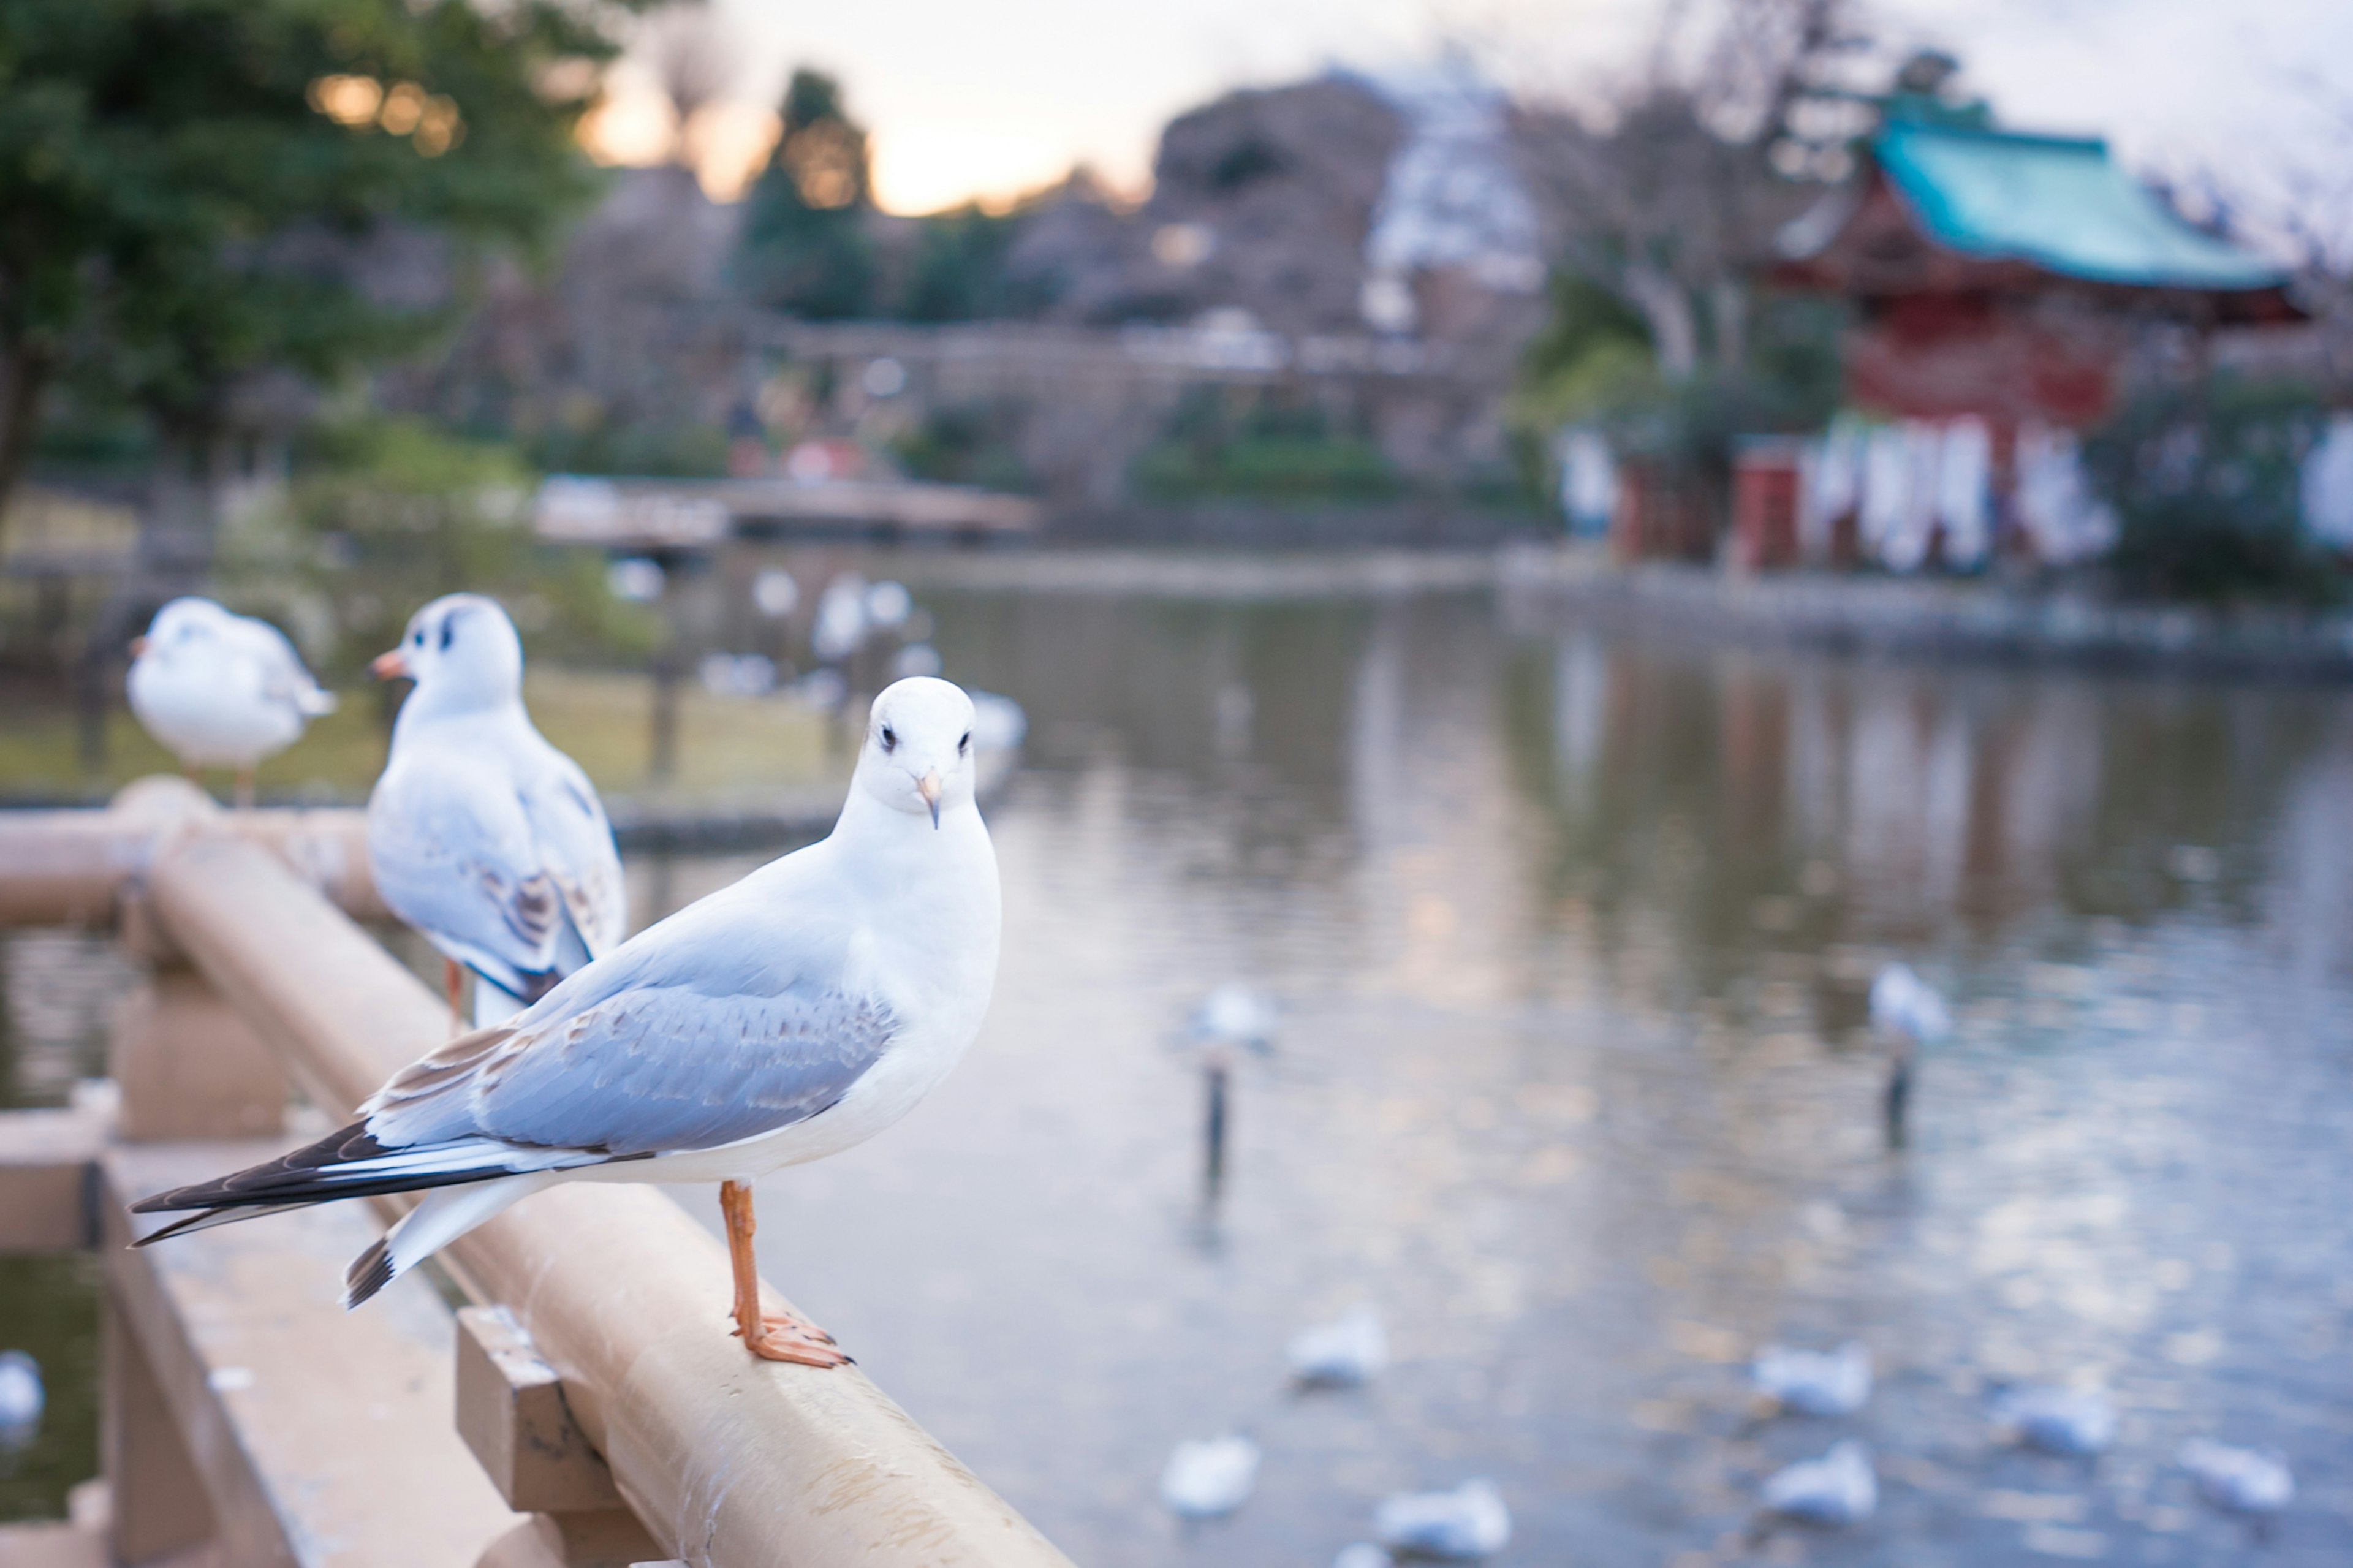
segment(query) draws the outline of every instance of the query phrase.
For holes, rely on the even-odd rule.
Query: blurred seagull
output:
[[[1379,1312],[1370,1305],[1359,1305],[1335,1321],[1304,1329],[1290,1341],[1286,1352],[1294,1379],[1303,1385],[1335,1387],[1358,1385],[1379,1374],[1388,1366],[1388,1345]]]
[[[1835,1352],[1825,1353],[1770,1345],[1759,1349],[1751,1371],[1757,1388],[1788,1409],[1810,1415],[1836,1416],[1854,1414],[1867,1402],[1873,1385],[1870,1352],[1860,1342],[1850,1342]]]
[[[2114,1442],[2118,1422],[2112,1401],[2099,1391],[2048,1386],[2031,1386],[2000,1391],[1992,1401],[1991,1415],[1995,1426],[2021,1442],[2057,1455],[2089,1457],[2102,1453]]]
[[[2194,1477],[2206,1499],[2217,1507],[2237,1512],[2258,1515],[2275,1513],[2286,1506],[2295,1495],[2293,1475],[2284,1458],[2275,1452],[2237,1447],[2196,1437],[2181,1446],[2178,1461]]]
[[[997,957],[1000,909],[996,859],[972,794],[969,700],[953,684],[925,678],[896,683],[877,697],[847,800],[832,834],[678,911],[572,975],[509,1023],[464,1035],[398,1073],[361,1108],[359,1121],[280,1160],[135,1204],[136,1212],[202,1211],[139,1242],[288,1208],[380,1193],[430,1190],[425,1199],[346,1272],[346,1305],[363,1302],[418,1262],[529,1194],[565,1180],[721,1184],[739,1331],[759,1357],[827,1367],[848,1360],[825,1332],[796,1318],[763,1314],[753,1248],[752,1181],[773,1171],[847,1150],[897,1121],[946,1075],[976,1036],[989,1000]]]
[[[1233,1511],[1247,1500],[1253,1489],[1261,1459],[1260,1447],[1247,1436],[1236,1434],[1206,1440],[1179,1442],[1164,1468],[1159,1489],[1164,1504],[1179,1516],[1191,1519],[1215,1518]]]
[[[0,1351],[0,1453],[17,1451],[28,1447],[37,1434],[47,1398],[37,1362],[27,1352],[16,1349]]]
[[[337,700],[317,685],[286,636],[265,621],[235,615],[212,600],[188,595],[170,601],[156,613],[146,634],[133,640],[126,686],[131,708],[144,728],[181,760],[192,776],[203,766],[229,766],[237,769],[236,797],[240,807],[252,805],[254,769],[259,761],[287,747],[300,737],[311,718],[333,710]]]
[[[1941,995],[1919,978],[1909,966],[1897,962],[1884,966],[1873,980],[1868,1001],[1873,1026],[1892,1037],[1892,1064],[1883,1103],[1885,1139],[1890,1149],[1901,1148],[1906,1141],[1908,1106],[1915,1061],[1919,1047],[1942,1040],[1950,1033],[1950,1014]]]
[[[522,704],[522,649],[512,621],[495,600],[462,593],[434,600],[413,616],[399,645],[371,666],[380,679],[408,677],[416,682],[396,721],[389,758],[368,804],[368,847],[375,880],[387,906],[442,952],[454,1026],[458,1018],[461,963],[480,975],[473,1021],[478,1027],[501,1020],[620,942],[627,924],[626,896],[612,833],[596,793],[578,766],[537,733]]]
[[[1485,1557],[1502,1549],[1510,1540],[1512,1525],[1508,1509],[1492,1480],[1473,1478],[1451,1491],[1392,1495],[1377,1504],[1374,1525],[1381,1544],[1394,1553],[1461,1559]]]
[[[1262,994],[1240,983],[1227,983],[1213,989],[1197,1005],[1187,1021],[1189,1037],[1198,1044],[1207,1047],[1241,1047],[1262,1054],[1271,1048],[1277,1031],[1274,1005]]]
[[[1838,1526],[1858,1522],[1872,1516],[1878,1504],[1878,1488],[1867,1448],[1858,1441],[1845,1439],[1834,1445],[1821,1458],[1794,1464],[1768,1478],[1762,1486],[1762,1501],[1774,1512],[1823,1525]]]

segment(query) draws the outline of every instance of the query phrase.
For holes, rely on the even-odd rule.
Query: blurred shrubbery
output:
[[[1377,445],[1360,435],[1335,430],[1322,409],[1311,404],[1289,402],[1274,395],[1202,387],[1186,395],[1172,419],[1167,436],[1138,454],[1130,471],[1134,490],[1146,501],[1168,505],[1221,497],[1295,503],[1379,501],[1395,499],[1404,487]]]
[[[2300,481],[2304,462],[2327,430],[2327,406],[2304,386],[2217,376],[2195,384],[2150,391],[2136,398],[2084,447],[2085,465],[2094,482],[2117,511],[2122,532],[2110,562],[2120,587],[2138,595],[2210,602],[2260,598],[2314,605],[2341,602],[2352,585],[2343,562],[2311,540],[2301,524]]]
[[[1740,343],[1717,343],[1712,329],[1701,332],[1706,356],[1683,376],[1669,377],[1660,367],[1644,317],[1611,292],[1575,272],[1561,272],[1551,281],[1549,322],[1525,353],[1511,416],[1525,449],[1542,453],[1563,425],[1582,424],[1600,428],[1620,458],[1657,467],[1682,482],[1696,486],[1719,513],[1729,492],[1735,440],[1739,436],[1817,430],[1836,412],[1841,385],[1837,338],[1845,321],[1841,304],[1814,295],[1763,293],[1753,298],[1743,316]],[[1716,318],[1700,315],[1704,328]]]
[[[1021,410],[1003,403],[970,403],[945,405],[933,410],[923,423],[892,443],[891,454],[912,479],[969,485],[1014,493],[1032,493],[1037,484],[1015,445]]]
[[[330,680],[353,677],[375,654],[393,645],[414,609],[436,595],[462,589],[492,595],[507,605],[537,656],[586,663],[640,659],[664,635],[657,615],[611,595],[600,554],[538,542],[529,528],[529,502],[536,475],[512,447],[450,437],[418,420],[366,419],[320,428],[305,441],[284,506],[249,512],[224,535],[218,570],[225,597],[281,618]]]

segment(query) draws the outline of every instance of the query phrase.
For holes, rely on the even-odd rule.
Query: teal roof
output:
[[[2028,135],[1966,127],[1894,121],[1873,139],[1875,159],[1932,238],[1955,250],[1979,257],[2023,260],[2068,276],[2126,285],[2232,290],[2270,288],[2288,280],[2284,268],[2188,224],[2111,159],[2105,141]]]

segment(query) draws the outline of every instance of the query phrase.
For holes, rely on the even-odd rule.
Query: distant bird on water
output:
[[[1942,996],[1903,963],[1886,964],[1874,978],[1868,999],[1873,1027],[1891,1037],[1893,1059],[1884,1095],[1883,1116],[1886,1142],[1891,1149],[1901,1148],[1907,1140],[1909,1102],[1915,1062],[1919,1047],[1943,1040],[1951,1031],[1950,1013]]]
[[[971,705],[959,689],[934,678],[899,681],[876,698],[847,800],[832,834],[678,911],[572,975],[512,1021],[459,1037],[397,1074],[361,1108],[361,1121],[275,1162],[134,1204],[135,1212],[201,1211],[139,1243],[260,1214],[372,1194],[427,1190],[426,1198],[346,1273],[346,1304],[361,1303],[426,1258],[527,1194],[565,1180],[721,1184],[739,1331],[759,1357],[829,1367],[848,1359],[821,1330],[762,1310],[753,1249],[752,1181],[775,1170],[847,1150],[898,1120],[945,1077],[976,1036],[989,1002],[999,947],[1000,907],[996,858],[973,796]]]
[[[299,739],[310,719],[334,710],[336,699],[318,686],[287,637],[265,621],[236,615],[210,599],[185,595],[163,605],[143,636],[133,640],[126,687],[132,710],[150,734],[178,757],[192,776],[203,766],[225,766],[236,769],[236,799],[240,807],[252,805],[254,766]]]
[[[368,848],[374,878],[387,907],[442,952],[454,1028],[458,1023],[461,964],[478,974],[473,1023],[478,1026],[502,1020],[618,943],[627,931],[626,896],[612,832],[596,790],[577,765],[537,733],[522,703],[522,648],[512,621],[495,600],[459,593],[434,600],[415,614],[398,647],[373,662],[375,675],[416,681],[396,721],[389,757],[368,804]]]

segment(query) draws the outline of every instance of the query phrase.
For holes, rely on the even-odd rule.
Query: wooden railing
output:
[[[443,1259],[450,1290],[474,1303],[454,1313],[419,1276],[349,1315],[335,1304],[343,1263],[366,1243],[374,1221],[352,1204],[302,1211],[132,1252],[136,1197],[253,1160],[343,1116],[385,1077],[447,1035],[443,1005],[352,918],[378,916],[356,813],[218,811],[177,780],[143,780],[104,812],[0,814],[0,923],[113,925],[153,973],[123,1009],[113,1044],[114,1095],[89,1094],[77,1110],[0,1116],[0,1249],[99,1244],[105,1257],[103,1458],[111,1508],[107,1549],[115,1563],[301,1563],[601,1568],[662,1561],[726,1568],[855,1563],[1047,1568],[1068,1561],[854,1368],[826,1372],[754,1360],[727,1331],[728,1268],[720,1243],[666,1196],[642,1186],[559,1187],[531,1198],[459,1242]],[[288,1127],[289,1084],[316,1110]]]

